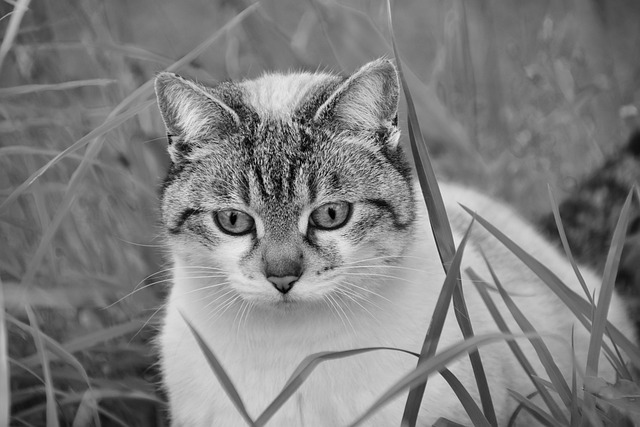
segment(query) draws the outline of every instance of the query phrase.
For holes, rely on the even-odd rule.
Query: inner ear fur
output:
[[[397,115],[399,91],[398,75],[395,67],[392,62],[387,59],[379,59],[366,64],[337,87],[334,91],[318,109],[314,116],[314,121],[337,120],[344,127],[355,130],[373,130],[394,127],[397,121]]]
[[[162,72],[155,79],[155,89],[159,108],[169,136],[169,153],[174,162],[180,161],[206,140],[210,141],[222,138],[238,130],[241,122],[237,113],[218,97],[214,93],[212,89],[172,73]]]

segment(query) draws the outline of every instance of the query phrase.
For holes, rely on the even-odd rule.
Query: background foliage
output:
[[[0,381],[6,385],[8,375],[1,367],[9,364],[11,395],[0,393],[0,417],[6,417],[6,406],[11,405],[12,425],[44,425],[46,411],[57,410],[61,425],[96,424],[94,398],[99,398],[103,425],[160,425],[164,422],[151,341],[168,283],[156,214],[157,192],[167,165],[164,132],[149,83],[155,73],[172,66],[179,73],[208,82],[257,76],[265,70],[326,69],[348,72],[381,55],[392,57],[384,3],[364,0],[266,0],[244,12],[250,1],[88,0],[20,1],[0,3],[0,234],[0,303]],[[633,0],[606,1],[408,0],[393,2],[395,33],[422,128],[440,176],[469,183],[513,203],[531,220],[549,211],[546,183],[551,183],[560,195],[570,193],[580,177],[600,164],[608,153],[615,152],[638,122],[637,108],[640,103],[640,3]],[[46,393],[56,394],[57,409],[47,405]],[[47,351],[36,348],[41,338]],[[85,394],[89,382],[94,394]]]

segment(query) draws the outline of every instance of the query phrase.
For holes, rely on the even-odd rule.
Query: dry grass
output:
[[[149,275],[164,268],[156,224],[156,193],[167,164],[162,124],[153,104],[150,81],[158,70],[171,69],[207,81],[254,76],[266,69],[328,68],[349,71],[377,56],[392,56],[385,3],[361,0],[339,3],[330,0],[305,2],[268,0],[243,12],[249,4],[242,1],[124,1],[72,0],[36,3],[22,0],[0,4],[0,178],[0,426],[11,416],[11,425],[91,425],[164,425],[162,397],[158,394],[151,342],[168,275]],[[549,211],[547,182],[563,193],[570,192],[576,179],[602,161],[604,154],[615,150],[638,121],[633,109],[640,104],[639,5],[630,0],[613,4],[582,1],[513,3],[505,0],[488,3],[448,0],[423,2],[418,0],[394,3],[395,36],[415,110],[403,110],[401,117],[415,115],[439,175],[472,183],[515,204],[530,219]],[[578,313],[588,309],[587,302],[573,302]],[[403,384],[427,378],[423,371]],[[472,337],[464,352],[481,343]]]

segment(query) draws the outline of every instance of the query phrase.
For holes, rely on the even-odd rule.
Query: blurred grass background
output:
[[[174,71],[207,82],[258,76],[266,70],[331,70],[349,72],[367,61],[383,55],[391,57],[385,3],[368,0],[266,0],[240,15],[251,3],[247,0],[137,0],[63,0],[44,2],[18,0],[0,3],[0,244],[0,302],[4,304],[8,336],[8,357],[11,383],[11,425],[44,425],[47,391],[56,393],[60,425],[92,425],[96,407],[87,395],[87,378],[100,402],[102,425],[164,425],[152,339],[168,283],[157,223],[157,191],[167,166],[166,141],[149,80],[187,55]],[[570,193],[579,179],[619,148],[632,130],[640,124],[637,109],[640,105],[640,3],[634,0],[575,0],[553,1],[406,0],[393,2],[395,33],[423,130],[440,177],[466,182],[514,204],[528,219],[550,212],[546,184],[551,183],[559,196]],[[32,307],[40,329],[50,339],[46,359],[37,350],[25,311]],[[51,363],[50,381],[41,368]],[[144,289],[120,300],[137,286]]]

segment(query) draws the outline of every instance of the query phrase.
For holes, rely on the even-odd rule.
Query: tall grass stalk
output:
[[[9,22],[2,41],[0,44],[0,75],[2,75],[2,69],[5,59],[11,48],[18,33],[20,25],[24,15],[29,8],[30,0],[17,0],[12,13],[11,14]]]
[[[397,47],[393,26],[391,0],[387,0],[387,15],[393,50],[396,60],[400,80],[407,104],[409,139],[414,158],[416,169],[429,217],[429,221],[444,270],[448,273],[449,265],[451,264],[455,247],[451,230],[443,200],[420,127],[410,90],[404,77],[401,59]],[[493,426],[497,426],[497,421],[486,376],[478,352],[472,351],[469,355],[473,371],[480,394],[485,415]],[[438,306],[434,312],[421,352],[418,364],[435,354],[440,333],[448,307],[448,301],[446,305]],[[473,336],[473,329],[468,314],[462,291],[459,272],[453,292],[454,308],[457,320],[464,337],[468,338]],[[416,423],[426,385],[426,381],[410,391],[403,416],[403,425],[414,427]]]
[[[0,279],[0,426],[9,426],[10,416],[11,397],[10,386],[10,378],[9,363],[7,329],[5,317],[4,286],[1,277]]]
[[[52,379],[48,355],[45,348],[36,316],[31,307],[27,306],[26,310],[31,326],[31,328],[37,351],[40,356],[42,365],[46,399],[46,427],[59,427],[57,404],[55,395],[56,393],[55,386]]]
[[[507,342],[515,357],[527,375],[531,380],[536,389],[549,409],[554,418],[558,420],[566,420],[564,414],[549,392],[546,387],[540,386],[539,382],[532,380],[538,375],[530,362],[525,355],[518,343],[514,341]],[[470,277],[475,286],[501,332],[507,334],[512,333],[502,315],[488,292],[490,286],[470,268],[465,271]]]

